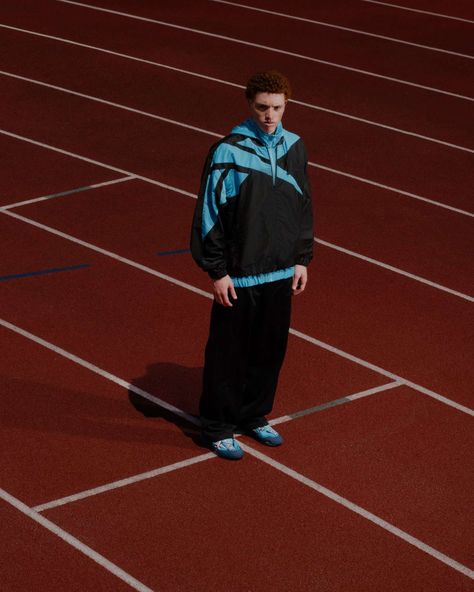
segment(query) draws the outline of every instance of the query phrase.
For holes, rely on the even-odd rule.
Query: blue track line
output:
[[[185,249],[180,249],[169,251],[165,251],[157,253],[157,255],[161,256],[165,256],[177,254],[189,253],[191,252],[189,248]]]
[[[35,271],[17,274],[8,275],[4,276],[0,276],[0,281],[5,281],[23,278],[54,273],[57,273],[87,268],[91,266],[88,264],[81,264],[79,265],[72,266],[61,268],[55,268]]]

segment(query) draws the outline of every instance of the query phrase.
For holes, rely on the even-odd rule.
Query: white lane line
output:
[[[245,86],[218,78],[204,75],[196,72],[174,67],[169,65],[136,57],[126,54],[116,52],[99,47],[76,42],[69,39],[38,33],[33,31],[0,24],[0,28],[4,28],[31,35],[49,39],[71,45],[99,52],[161,68],[224,85],[244,90]],[[304,107],[338,116],[376,127],[440,144],[445,146],[470,152],[474,150],[466,147],[414,132],[393,126],[324,107],[314,104],[297,100],[293,98],[290,102]],[[2,71],[3,75],[17,78],[35,83],[47,85],[36,80],[22,77],[6,71]],[[327,169],[337,174],[344,174],[334,169]],[[59,90],[69,90],[51,85],[50,86]],[[431,200],[425,200],[431,203],[438,203]],[[392,190],[399,191],[393,187]]]
[[[275,469],[293,479],[339,504],[358,515],[362,517],[409,544],[412,545],[437,560],[468,577],[474,580],[474,571],[459,562],[444,554],[420,540],[376,515],[329,489],[296,471],[264,454],[245,443],[241,443],[242,447],[246,452]]]
[[[389,3],[376,0],[361,0],[370,3],[382,5],[387,7],[399,9],[419,13],[426,14],[432,16],[453,20],[474,24],[474,20],[471,20],[459,17],[433,12],[428,11],[400,5]]]
[[[195,417],[185,412],[173,405],[124,380],[77,356],[47,341],[5,320],[0,318],[0,325],[36,343],[73,362],[106,379],[152,402],[195,425],[199,425],[199,420]]]
[[[65,150],[53,146],[45,143],[41,142],[10,132],[6,130],[0,129],[0,134],[8,136],[40,147],[84,161],[113,171],[121,173],[160,187],[171,190],[184,195],[194,198],[197,197],[192,193],[184,190],[135,173],[99,161]]]
[[[153,269],[121,256],[58,230],[12,212],[7,211],[2,214],[15,218],[40,229],[85,247],[147,273],[181,287],[212,300],[213,295],[192,285],[161,273]],[[474,416],[474,411],[441,395],[368,362],[294,329],[290,329],[290,333],[302,339],[347,359],[359,365],[366,367],[395,381],[409,386],[413,389],[436,399],[441,402],[467,414]],[[132,385],[126,385],[130,389],[147,398],[148,393]],[[188,421],[195,421],[194,417],[190,416]],[[7,326],[4,322],[0,320],[0,324]]]
[[[319,21],[312,19],[270,10],[226,0],[209,0],[214,2],[237,7],[253,11],[269,14],[293,20],[300,21],[321,26],[340,30],[361,35],[384,40],[432,51],[443,53],[451,55],[470,59],[474,59],[474,56],[440,48],[426,45],[388,36],[377,34],[362,30],[347,27],[324,21]]]
[[[471,577],[472,573],[463,565],[440,553],[436,550],[357,505],[337,494],[252,448],[246,444],[242,443],[242,447],[250,454],[269,465],[308,486],[374,523],[409,543],[432,555],[433,557]],[[124,576],[131,577],[70,535],[45,518],[34,509],[29,508],[2,490],[0,490],[1,497],[50,530],[111,571],[116,568],[120,574],[118,578]],[[0,325],[17,333],[77,363],[126,388],[130,386],[127,382],[54,345],[0,318]],[[159,405],[182,417],[187,415],[182,411],[147,393]],[[194,462],[199,462],[212,458],[213,453],[208,453],[194,458]],[[62,499],[66,504],[74,496]],[[362,392],[351,396],[354,398],[362,396]],[[86,491],[75,495],[86,497]],[[198,423],[195,417],[190,416],[194,424]],[[37,507],[52,506],[47,503]],[[399,385],[393,382],[393,387]],[[132,578],[135,583],[140,583]]]
[[[63,87],[24,77],[0,70],[0,75],[9,77],[37,85],[96,102],[124,110],[130,112],[175,125],[214,137],[221,139],[224,135],[202,128],[198,127],[152,113],[134,108],[118,103],[106,100],[99,97],[82,93]],[[462,148],[462,150],[466,150],[474,153],[474,149]]]
[[[339,246],[321,239],[314,238],[314,241],[327,247],[353,257],[383,268],[416,281],[430,286],[441,291],[446,292],[470,302],[474,302],[474,297],[464,293],[454,290],[442,285],[429,280],[380,261]]]
[[[474,213],[464,210],[409,192],[355,175],[317,163],[309,162],[310,166],[338,175],[347,177],[357,181],[377,187],[408,197],[421,201],[470,217],[474,217]],[[30,138],[0,129],[0,133],[54,151],[112,170],[126,174],[130,176],[177,192],[195,198],[194,194],[183,190],[137,174],[82,156],[72,152],[63,150],[53,146],[34,140]],[[209,135],[214,135],[214,132],[208,132]]]
[[[323,240],[314,238],[315,241],[330,248],[381,267],[425,284],[458,297],[468,300],[474,300],[471,296],[450,289],[405,271],[368,257]],[[188,196],[196,200],[196,195],[174,187],[150,179],[139,175],[135,175],[124,170],[101,163],[88,158],[76,155],[73,153],[44,144],[0,129],[0,133],[30,142],[45,148],[49,148],[60,153],[66,154],[94,164],[132,175],[136,178]],[[13,215],[10,211],[13,207],[6,210],[0,208],[0,213]],[[16,216],[20,219],[29,220],[20,216]]]
[[[350,178],[357,181],[408,197],[439,207],[470,217],[474,217],[474,213],[447,205],[447,204],[440,202],[409,192],[401,190],[397,188],[373,181],[339,170],[335,169],[316,163],[309,163],[318,168],[325,171]]]
[[[55,85],[38,80],[22,76],[6,71],[0,70],[0,75],[8,77],[54,90],[110,106],[147,117],[175,125],[218,138],[222,138],[224,134],[220,134],[206,129],[187,124],[177,120],[160,116],[154,113],[149,112],[130,107],[126,105],[101,98],[94,95],[90,95],[73,90],[66,87]],[[474,149],[449,142],[391,126],[371,121],[366,119],[299,101],[291,100],[291,102],[302,106],[345,118],[365,124],[384,129],[451,148],[470,153],[474,153]]]
[[[35,511],[3,489],[0,489],[0,498],[34,521],[39,524],[77,550],[121,580],[137,591],[142,592],[155,592],[146,586],[128,573],[106,558],[47,518]]]
[[[328,344],[324,342],[294,329],[290,328],[289,333],[295,336],[311,343],[359,365],[371,370],[386,377],[409,387],[417,391],[435,399],[444,404],[452,407],[462,412],[474,417],[474,409],[469,408],[420,385],[376,365]]]
[[[271,52],[286,55],[307,61],[358,73],[364,75],[391,81],[400,84],[413,87],[420,88],[427,91],[459,98],[470,101],[474,101],[474,97],[469,97],[434,87],[423,85],[397,78],[383,75],[373,72],[348,66],[338,63],[320,59],[305,55],[273,47],[255,43],[232,37],[222,35],[171,23],[127,13],[104,8],[93,5],[77,2],[70,0],[55,0],[55,1],[115,15],[140,21],[147,22],[175,29],[193,33],[230,42],[265,50]]]
[[[359,400],[358,399],[367,397],[367,396],[402,386],[402,382],[396,381],[370,389],[346,396],[349,401]]]
[[[116,184],[135,179],[135,176],[126,176],[113,180],[77,188],[49,195],[18,202],[16,202],[0,207],[0,212],[6,210],[39,202],[57,198],[94,189]]]
[[[359,399],[367,397],[372,395],[378,393],[398,387],[402,385],[402,383],[395,381],[379,386],[333,400],[328,401],[318,405],[285,415],[276,418],[269,421],[270,425],[277,425],[282,423],[286,423],[295,419],[309,415]]]
[[[354,180],[390,191],[411,198],[464,215],[474,218],[474,213],[451,206],[447,204],[390,186],[377,182],[349,173],[317,163],[310,162],[308,164],[313,167],[338,175],[353,179]],[[9,133],[4,130],[0,130],[0,133],[4,133],[13,137],[34,143],[36,142],[26,137]],[[159,182],[153,180],[133,173],[129,173],[131,176],[162,186]],[[123,169],[118,169],[104,164],[97,161],[92,161],[96,164],[119,171],[124,172]],[[38,142],[37,145],[61,152],[61,150]],[[207,130],[201,130],[211,136],[221,137],[223,136]],[[307,106],[311,108],[319,108],[309,104],[291,100],[293,102]],[[242,88],[240,85],[236,85],[215,79],[210,79],[216,82],[221,82],[224,84],[228,84]],[[85,158],[63,150],[63,153],[83,159]],[[34,82],[33,80],[14,75],[15,77],[29,81]],[[190,192],[184,192],[184,194],[194,197]],[[59,87],[52,87],[58,90],[66,90]],[[185,71],[180,71],[189,74],[195,74]],[[379,126],[389,128],[389,126],[381,125]],[[405,133],[412,135],[410,131]],[[113,106],[119,107],[118,103]],[[427,137],[422,137],[425,139],[431,139]],[[128,57],[122,54],[121,57]],[[449,146],[457,147],[453,144]],[[145,111],[140,113],[144,115]],[[402,131],[396,129],[393,131]],[[434,138],[430,140],[436,141]],[[176,188],[177,191],[182,192]],[[471,149],[465,149],[471,151]],[[161,64],[156,64],[160,66]],[[347,116],[351,118],[352,116]]]
[[[75,494],[51,501],[34,507],[33,511],[40,512],[53,508],[61,506],[80,500],[109,491],[123,487],[162,475],[168,473],[208,460],[218,458],[213,452],[209,452],[196,456],[156,469],[152,470],[126,478],[111,482],[104,485],[79,492]]]

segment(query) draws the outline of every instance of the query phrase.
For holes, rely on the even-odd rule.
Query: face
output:
[[[283,116],[287,100],[283,94],[261,92],[256,94],[253,100],[249,101],[249,105],[252,117],[262,131],[269,133],[273,133],[281,120]]]

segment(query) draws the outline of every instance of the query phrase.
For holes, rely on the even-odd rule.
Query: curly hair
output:
[[[271,70],[269,71],[259,72],[252,75],[246,84],[245,95],[248,100],[253,100],[256,94],[260,92],[284,94],[286,99],[291,99],[291,88],[288,79],[281,73],[275,70]]]

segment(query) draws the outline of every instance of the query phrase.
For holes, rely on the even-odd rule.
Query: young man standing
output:
[[[276,70],[254,74],[247,83],[246,91],[251,117],[233,129],[231,133],[212,147],[205,164],[192,228],[191,249],[194,260],[210,277],[213,283],[214,302],[212,307],[209,339],[206,348],[200,411],[203,439],[220,457],[239,460],[244,453],[233,435],[238,427],[264,444],[275,446],[282,444],[282,438],[268,423],[266,416],[272,409],[280,369],[285,355],[290,321],[291,297],[304,291],[307,280],[307,266],[312,258],[313,234],[311,199],[306,169],[307,159],[305,148],[300,137],[283,129],[281,122],[291,92],[288,80]]]

